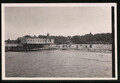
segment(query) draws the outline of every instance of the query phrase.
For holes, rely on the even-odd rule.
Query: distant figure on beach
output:
[[[69,47],[71,47],[71,44],[69,44]]]
[[[61,47],[66,47],[64,45]]]
[[[90,48],[92,48],[92,44],[90,44]]]
[[[76,48],[78,48],[78,45],[76,45]]]
[[[86,47],[87,49],[87,44]]]

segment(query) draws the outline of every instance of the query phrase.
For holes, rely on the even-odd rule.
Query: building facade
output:
[[[54,39],[50,38],[42,38],[34,37],[36,38],[33,37],[31,38],[23,38],[21,41],[21,42],[23,49],[28,49],[39,48],[43,48],[47,46],[49,46],[53,44],[54,44]]]
[[[41,38],[35,37],[37,38],[31,37],[33,38],[25,38],[21,39],[21,43],[24,44],[54,44],[54,39],[50,38]]]
[[[49,36],[49,34],[46,34],[48,35],[44,38],[37,37],[33,37],[29,36],[31,37],[27,37],[23,36],[25,37],[20,37],[16,40],[14,40],[18,42],[17,43],[13,42],[11,43],[5,42],[6,51],[8,49],[20,49],[24,50],[25,49],[29,49],[40,48],[49,47],[53,45],[54,43],[54,39]],[[10,40],[9,39],[9,41],[10,41]]]

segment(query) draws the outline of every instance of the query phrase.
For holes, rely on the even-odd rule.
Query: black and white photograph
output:
[[[2,4],[2,46],[2,79],[7,80],[5,79],[13,80],[17,79],[48,80],[76,80],[88,79],[91,80],[99,79],[103,80],[108,79],[113,80],[117,78],[117,50],[115,50],[117,45],[116,41],[117,37],[116,32],[116,3],[53,3],[21,4],[17,4]]]

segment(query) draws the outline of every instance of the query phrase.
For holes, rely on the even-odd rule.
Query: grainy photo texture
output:
[[[12,77],[13,79],[17,77],[28,78],[37,78],[35,77],[44,78],[51,78],[49,77],[58,78],[112,78],[115,74],[115,54],[112,53],[114,49],[112,49],[115,44],[113,46],[113,33],[112,31],[115,27],[115,25],[112,26],[112,12],[112,6],[108,4],[101,5],[93,4],[94,5],[72,4],[74,5],[68,4],[65,5],[61,4],[42,4],[32,5],[28,4],[24,5],[14,4],[9,4],[4,6],[4,10],[2,11],[3,15],[3,20],[4,24],[3,30],[4,38],[3,42],[4,48],[3,60],[4,64],[4,78]],[[114,60],[112,54],[113,56],[114,55]]]

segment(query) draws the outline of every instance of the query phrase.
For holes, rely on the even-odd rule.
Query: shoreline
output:
[[[51,46],[48,46],[40,48],[29,48],[17,47],[19,46],[15,47],[12,47],[8,49],[5,49],[5,52],[24,52],[35,51],[50,50],[68,50],[66,51],[76,50],[84,52],[94,52],[107,53],[111,53],[112,51],[112,46],[111,45],[103,44],[92,44],[92,46],[91,46],[88,44],[67,44],[55,45],[55,44]]]
[[[45,49],[47,48],[44,48],[40,49],[29,49],[19,50],[15,50],[5,51],[8,52],[33,52],[40,51],[49,50],[47,51],[56,50],[60,50],[65,51],[63,50],[70,51],[74,51],[87,52],[91,52],[104,53],[112,53],[112,49],[111,51],[106,49],[102,50],[104,49],[100,50],[102,49],[83,49],[69,48],[51,48]]]

